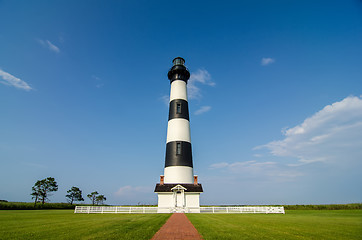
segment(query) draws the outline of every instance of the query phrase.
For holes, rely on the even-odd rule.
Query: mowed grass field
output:
[[[302,239],[344,239],[348,240],[357,239],[362,239],[362,210],[288,210],[285,215],[281,214],[187,214],[187,216],[205,240],[220,239]]]
[[[171,214],[73,214],[74,210],[0,210],[0,239],[133,239],[150,239],[160,228],[164,224]]]
[[[285,215],[279,214],[187,214],[187,216],[205,240],[212,239],[350,239],[362,239],[362,210],[288,210]],[[137,239],[150,239],[168,219],[171,214],[74,214],[72,210],[0,210],[0,239]]]

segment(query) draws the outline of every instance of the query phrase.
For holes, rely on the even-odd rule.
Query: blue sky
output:
[[[60,189],[49,199],[53,202],[64,202],[66,191],[75,185],[83,190],[84,195],[96,190],[106,196],[108,204],[156,204],[157,197],[153,190],[163,172],[168,111],[167,101],[170,89],[167,73],[174,57],[182,56],[191,72],[189,84],[189,100],[194,169],[204,187],[200,204],[305,204],[362,202],[362,96],[362,2],[358,0],[334,1],[223,1],[134,1],[2,1],[0,8],[0,198],[12,201],[31,201],[31,188],[36,181],[50,176],[56,178]]]

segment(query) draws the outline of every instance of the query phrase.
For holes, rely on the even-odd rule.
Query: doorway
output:
[[[183,207],[184,203],[183,205],[183,201],[182,196],[183,198],[181,191],[177,191],[176,194],[176,207]]]

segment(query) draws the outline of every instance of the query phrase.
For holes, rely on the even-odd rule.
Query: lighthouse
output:
[[[187,83],[190,77],[190,73],[185,65],[185,59],[178,57],[173,60],[173,65],[167,75],[171,85],[168,122],[167,130],[166,149],[164,171],[164,175],[160,175],[160,183],[156,184],[155,192],[158,194],[158,206],[159,212],[200,212],[199,195],[203,192],[202,185],[198,182],[198,178],[193,171],[193,165],[191,141],[189,112],[187,94]]]

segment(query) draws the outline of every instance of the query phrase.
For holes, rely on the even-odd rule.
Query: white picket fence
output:
[[[255,213],[274,214],[276,213],[285,214],[284,207],[263,206],[247,207],[227,207],[215,206],[212,206],[208,207],[200,207],[200,213]]]
[[[157,213],[158,211],[158,207],[133,207],[113,206],[76,206],[74,214],[75,213],[143,213]]]
[[[240,214],[247,213],[253,213],[276,214],[285,214],[284,207],[263,206],[247,207],[228,207],[216,206],[193,208],[170,208],[148,207],[135,207],[113,206],[76,206],[74,213],[127,213],[134,214],[141,213],[139,214],[156,213],[171,213],[175,212],[194,213],[236,213]]]

